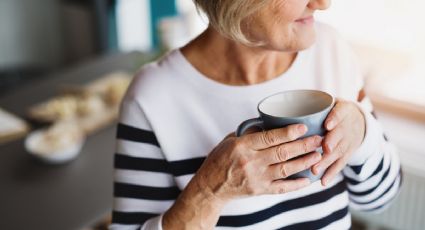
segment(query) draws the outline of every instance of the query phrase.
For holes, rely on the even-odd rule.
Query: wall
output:
[[[59,6],[59,1],[55,0],[0,0],[0,70],[14,68],[30,68],[32,67],[45,68],[56,66],[61,62],[61,44]]]
[[[423,42],[425,38],[425,14],[422,13],[425,6],[425,1],[421,0],[376,0],[372,1],[366,0],[346,0],[344,1],[333,1],[331,6],[327,11],[318,12],[317,17],[320,20],[330,24],[337,28],[342,34],[353,40],[385,49],[410,53],[422,56],[425,50],[425,43]]]

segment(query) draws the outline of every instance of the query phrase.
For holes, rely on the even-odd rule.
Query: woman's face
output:
[[[263,47],[267,49],[281,51],[298,51],[307,48],[313,44],[315,40],[314,20],[313,15],[316,10],[324,10],[328,8],[330,4],[330,0],[271,0],[266,6],[243,22],[242,28],[249,40],[263,43]]]

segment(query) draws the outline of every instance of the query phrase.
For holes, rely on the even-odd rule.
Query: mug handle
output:
[[[238,127],[236,132],[236,136],[239,137],[243,135],[248,129],[255,126],[260,128],[264,130],[264,124],[263,120],[259,117],[257,118],[255,118],[247,120],[241,123]]]

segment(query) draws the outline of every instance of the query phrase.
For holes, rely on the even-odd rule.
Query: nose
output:
[[[308,7],[313,10],[325,10],[329,8],[331,3],[331,0],[310,0],[308,4]]]

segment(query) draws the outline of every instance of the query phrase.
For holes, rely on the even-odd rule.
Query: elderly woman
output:
[[[329,27],[314,22],[314,11],[329,8],[330,0],[195,0],[196,5],[205,12],[210,22],[208,29],[184,47],[170,52],[160,60],[143,67],[132,83],[122,103],[120,119],[117,132],[117,152],[115,158],[113,229],[199,229],[226,228],[255,229],[349,229],[352,224],[348,207],[366,211],[377,211],[387,206],[396,195],[400,186],[400,165],[397,154],[388,142],[371,112],[371,107],[362,90],[362,80],[348,45]],[[339,99],[324,123],[328,133],[323,137],[315,136],[299,139],[306,131],[306,125],[298,124],[262,132],[253,132],[237,138],[233,132],[241,121],[257,116],[256,106],[260,99],[274,93],[293,89],[314,89],[326,91]],[[321,180],[313,183],[306,178],[285,179],[291,175],[309,168],[315,174],[325,172]],[[323,156],[314,151],[323,146]]]

